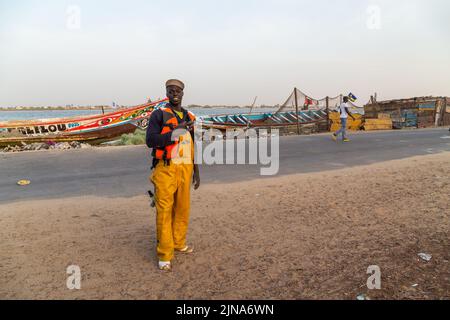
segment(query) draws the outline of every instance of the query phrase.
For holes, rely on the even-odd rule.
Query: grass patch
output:
[[[127,134],[123,134],[120,139],[118,144],[121,145],[141,145],[146,144],[146,131],[144,130],[138,129],[133,133]]]

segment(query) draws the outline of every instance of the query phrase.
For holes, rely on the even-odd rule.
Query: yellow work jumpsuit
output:
[[[190,133],[187,133],[180,137],[176,152],[178,156],[166,163],[161,159],[155,168],[150,178],[155,187],[155,201],[157,214],[156,218],[157,236],[157,254],[160,261],[170,262],[173,259],[175,250],[180,250],[186,248],[186,239],[189,222],[190,210],[190,191],[192,183],[193,172],[194,146]]]

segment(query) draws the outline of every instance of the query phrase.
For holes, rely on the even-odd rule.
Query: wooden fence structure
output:
[[[407,99],[403,99],[384,101],[372,101],[368,104],[364,106],[365,116],[366,119],[379,119],[381,114],[390,115],[393,123],[393,127],[398,129],[408,127],[422,128],[440,126],[450,126],[450,98],[446,97],[433,97],[419,97]]]

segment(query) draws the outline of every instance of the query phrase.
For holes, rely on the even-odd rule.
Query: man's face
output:
[[[184,93],[182,89],[176,86],[168,86],[166,90],[166,94],[169,99],[170,103],[175,106],[177,106],[181,104]]]

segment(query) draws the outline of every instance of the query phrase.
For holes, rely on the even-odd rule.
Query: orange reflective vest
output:
[[[166,134],[173,131],[177,128],[179,124],[178,119],[174,112],[171,108],[164,107],[159,109],[163,112],[163,126],[161,134]],[[168,160],[172,159],[173,152],[179,145],[179,141],[174,141],[174,143],[169,145],[164,148],[155,148],[154,153],[154,158],[160,160]],[[188,110],[188,116],[191,122],[196,120],[196,119],[193,113]],[[182,138],[180,136],[180,141]]]

